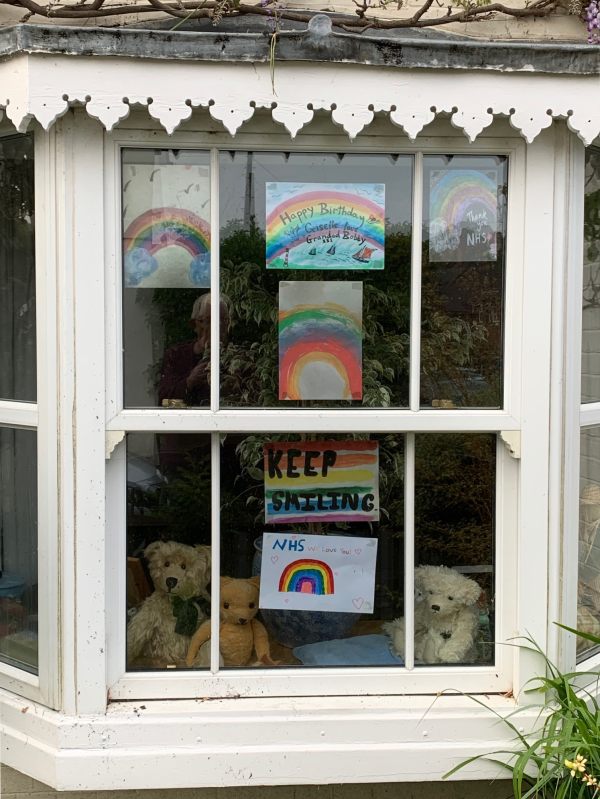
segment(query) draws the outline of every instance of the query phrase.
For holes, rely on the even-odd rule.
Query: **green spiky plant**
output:
[[[478,703],[495,714],[514,736],[513,746],[485,755],[478,755],[464,760],[444,775],[445,779],[471,763],[483,759],[495,763],[512,775],[513,795],[515,799],[594,799],[600,795],[600,705],[593,691],[579,687],[578,682],[583,675],[581,671],[562,672],[545,654],[532,638],[524,636],[521,646],[542,656],[546,668],[546,675],[534,678],[525,692],[540,692],[544,695],[537,727],[531,732],[524,735],[513,721],[520,711],[508,716],[501,715],[476,697],[471,697]],[[600,637],[561,625],[557,625],[599,646]],[[596,686],[599,673],[588,673]]]

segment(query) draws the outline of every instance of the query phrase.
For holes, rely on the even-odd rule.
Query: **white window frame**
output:
[[[522,223],[526,188],[518,176],[525,174],[525,145],[519,137],[482,137],[472,146],[459,137],[421,137],[416,147],[402,137],[363,136],[354,145],[341,135],[303,135],[294,143],[269,127],[269,135],[238,134],[233,145],[226,133],[178,133],[169,137],[156,132],[123,129],[106,136],[105,162],[106,242],[106,301],[107,449],[113,452],[107,463],[107,586],[107,609],[109,697],[113,700],[181,698],[199,696],[308,696],[317,694],[434,693],[450,685],[457,690],[498,693],[512,690],[514,651],[497,643],[493,667],[412,667],[410,651],[405,668],[273,669],[222,671],[217,674],[217,618],[213,618],[212,672],[125,672],[125,459],[123,435],[132,431],[161,432],[291,432],[307,429],[318,432],[367,430],[375,433],[395,429],[406,434],[407,470],[414,468],[414,433],[426,431],[506,432],[508,441],[520,436],[521,318],[525,246]],[[439,153],[508,155],[509,159],[509,200],[507,225],[504,406],[502,410],[420,410],[417,377],[420,368],[416,351],[411,361],[410,409],[312,410],[218,410],[218,380],[211,383],[211,409],[186,410],[122,409],[121,338],[121,225],[120,190],[121,149],[142,147],[210,150],[211,154],[211,220],[213,231],[218,231],[218,149],[317,152],[392,152],[415,154],[416,166],[424,154]],[[497,641],[511,638],[517,628],[515,601],[517,592],[515,531],[518,527],[518,492],[519,466],[498,437],[497,454],[496,571],[496,619]],[[218,608],[219,562],[216,545],[219,539],[218,490],[219,447],[213,436],[212,454],[213,476],[213,581],[213,606]],[[413,225],[413,283],[411,324],[413,348],[420,325],[420,286],[420,222]],[[211,253],[212,292],[218,295],[218,237],[213,234]],[[420,214],[421,187],[415,169],[414,196],[419,198],[413,212]],[[412,539],[407,525],[405,558],[408,565],[412,558]],[[406,569],[405,596],[412,597],[412,570]],[[212,335],[218,340],[218,315],[212,315]],[[213,348],[211,369],[218,369],[218,349]],[[410,470],[404,482],[411,486]]]
[[[59,562],[57,482],[58,456],[56,431],[57,417],[56,268],[54,253],[54,208],[55,174],[51,166],[51,155],[55,140],[54,134],[41,135],[38,128],[33,133],[34,150],[36,324],[36,360],[37,402],[0,400],[0,426],[33,431],[37,434],[37,502],[38,508],[37,531],[38,593],[38,673],[34,674],[0,661],[0,687],[51,707],[60,707],[59,655],[60,628],[59,619],[58,566]],[[0,124],[0,139],[17,137],[21,135],[6,124]]]

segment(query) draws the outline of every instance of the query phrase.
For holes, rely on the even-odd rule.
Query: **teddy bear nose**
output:
[[[166,580],[166,585],[169,590],[173,589],[176,585],[178,581],[177,582],[177,578],[172,577],[168,577]]]
[[[431,609],[435,611],[439,611],[440,610],[440,606],[436,604],[432,604],[434,605],[431,605]]]
[[[245,625],[247,623],[247,619],[241,618],[239,618],[239,624],[241,625]]]

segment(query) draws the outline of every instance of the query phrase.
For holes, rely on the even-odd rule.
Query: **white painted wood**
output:
[[[314,432],[352,432],[362,428],[375,432],[386,432],[399,429],[411,432],[473,431],[477,432],[519,429],[519,421],[505,412],[492,410],[426,409],[419,411],[365,408],[356,410],[332,409],[291,411],[278,409],[268,409],[258,412],[246,409],[226,409],[213,413],[207,410],[186,409],[182,410],[144,409],[123,411],[109,421],[107,426],[108,430],[192,432],[196,431],[263,432],[291,432],[309,429]]]
[[[415,539],[415,433],[407,433],[405,437],[404,506],[404,563],[405,567],[404,582],[404,608],[405,630],[404,659],[405,667],[410,673],[414,668],[414,612],[415,598],[414,593]]]
[[[140,105],[170,133],[189,117],[193,107],[207,108],[232,136],[258,109],[268,109],[293,138],[312,118],[314,110],[324,109],[353,139],[373,120],[374,112],[384,112],[413,139],[437,114],[450,114],[452,123],[473,142],[492,122],[495,115],[506,115],[515,129],[530,143],[552,123],[552,118],[567,118],[568,127],[588,144],[600,133],[600,110],[588,99],[598,93],[600,77],[445,70],[437,72],[393,69],[346,64],[342,71],[337,64],[278,63],[275,94],[268,64],[187,62],[148,62],[116,57],[58,56],[34,54],[15,57],[0,65],[0,107],[17,128],[23,131],[31,118],[37,119],[46,129],[75,102],[85,104],[88,114],[100,120],[108,131],[129,115],[131,106]]]
[[[549,459],[551,336],[553,237],[541,237],[540,230],[553,230],[554,212],[554,133],[550,130],[540,135],[527,151],[526,169],[523,268],[523,310],[521,391],[522,413],[519,501],[518,578],[517,586],[519,607],[517,629],[520,636],[532,636],[543,650],[547,646],[548,578]],[[519,657],[515,684],[522,685],[535,674],[544,671],[541,658],[528,651],[521,650]],[[528,701],[525,693],[522,701]]]
[[[513,736],[496,718],[515,712],[515,701],[498,696],[486,699],[489,710],[474,703],[469,697],[451,694],[431,698],[426,696],[297,698],[241,700],[235,698],[210,701],[130,703],[110,707],[107,714],[71,718],[0,692],[0,713],[4,762],[60,790],[96,790],[225,786],[389,782],[437,780],[462,758],[509,747]],[[496,768],[482,760],[474,770],[457,775],[455,779],[481,779],[497,776]],[[540,721],[537,708],[531,708],[510,719],[525,732]]]
[[[39,414],[37,435],[38,471],[38,623],[39,679],[41,693],[49,707],[58,708],[61,700],[60,671],[60,657],[59,569],[60,559],[58,492],[58,392],[57,309],[56,212],[55,132],[44,134],[38,130],[35,136],[34,172],[36,209],[35,249],[36,267],[36,334],[38,410]]]
[[[411,273],[410,296],[410,347],[409,406],[412,411],[419,411],[420,407],[421,351],[421,310],[422,249],[423,213],[423,155],[421,151],[414,155],[413,166],[413,204],[411,242]]]
[[[73,198],[72,215],[66,226],[69,263],[66,272],[72,284],[74,314],[70,333],[73,350],[72,371],[62,376],[73,381],[72,430],[73,437],[70,449],[64,452],[65,467],[72,469],[72,488],[76,493],[73,515],[74,549],[67,554],[68,562],[74,564],[74,595],[65,598],[65,612],[75,613],[75,662],[76,707],[79,713],[100,712],[106,707],[105,558],[105,427],[104,423],[105,399],[104,306],[104,227],[97,221],[104,218],[103,181],[103,130],[97,122],[79,112],[74,121],[71,133],[71,171],[67,178]],[[64,308],[68,318],[70,309]]]
[[[38,424],[38,407],[36,403],[15,402],[4,400],[0,400],[0,425],[15,428],[36,428]]]

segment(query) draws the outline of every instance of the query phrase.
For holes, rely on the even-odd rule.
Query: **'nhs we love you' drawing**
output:
[[[347,536],[326,536],[295,533],[264,533],[263,538],[259,608],[360,613],[373,613],[377,549],[377,539]]]

